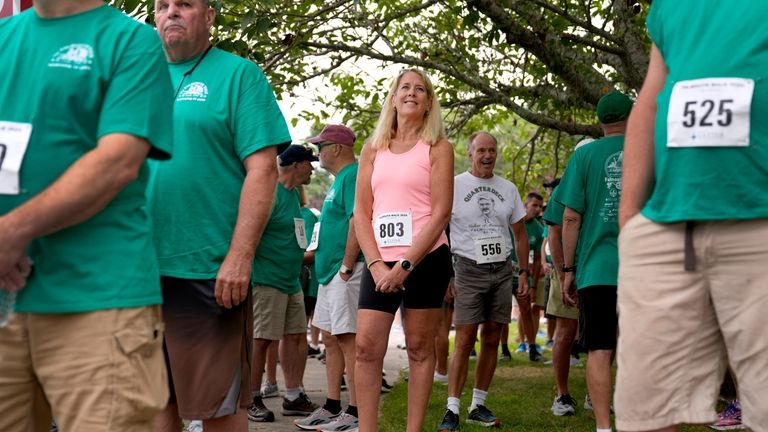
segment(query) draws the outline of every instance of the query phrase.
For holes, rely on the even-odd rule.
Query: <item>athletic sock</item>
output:
[[[447,374],[445,375],[438,373],[440,372],[435,372],[434,375],[434,379],[436,380],[440,380],[442,381],[447,380]]]
[[[596,432],[613,432],[612,428],[603,429],[599,428],[596,428]]]
[[[459,414],[460,406],[460,399],[457,397],[448,397],[447,400],[447,409],[451,410],[454,414],[458,415]]]
[[[333,414],[338,414],[341,410],[341,404],[340,400],[336,400],[328,398],[327,398],[325,403],[323,407],[325,409]]]
[[[488,394],[488,392],[475,388],[474,387],[473,392],[472,402],[470,407],[470,411],[474,409],[479,405],[484,405]]]
[[[302,392],[301,387],[298,387],[294,388],[290,388],[286,390],[286,399],[289,401],[293,401],[297,399],[300,396]]]
[[[358,411],[357,406],[349,405],[347,409],[346,408],[346,413],[353,416],[357,418],[358,416]]]

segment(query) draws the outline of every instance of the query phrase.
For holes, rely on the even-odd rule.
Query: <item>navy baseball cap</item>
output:
[[[318,157],[314,155],[311,149],[300,145],[291,145],[279,155],[279,166],[288,166],[294,163],[306,161],[319,161]]]

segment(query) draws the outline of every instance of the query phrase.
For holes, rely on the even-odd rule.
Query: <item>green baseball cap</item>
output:
[[[618,122],[627,119],[631,111],[633,105],[633,101],[629,97],[622,93],[617,91],[613,91],[600,98],[596,110],[599,121],[603,124],[609,124]]]

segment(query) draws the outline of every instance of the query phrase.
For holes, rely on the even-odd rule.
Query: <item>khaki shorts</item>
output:
[[[764,268],[768,260],[768,220],[697,222],[693,234],[696,263],[696,271],[684,271],[684,223],[664,224],[652,222],[640,214],[628,221],[619,236],[620,261],[618,295],[621,333],[618,346],[618,368],[615,401],[617,429],[628,431],[650,430],[683,423],[711,423],[717,419],[715,408],[719,389],[726,366],[726,352],[738,384],[744,422],[756,432],[768,432],[768,372],[768,333],[765,328],[768,305],[768,273]]]
[[[454,264],[455,274],[454,285],[455,291],[454,308],[455,306],[454,321],[455,325],[476,324],[488,321],[506,324],[511,321],[512,298],[514,293],[512,280],[516,269],[515,264],[508,260],[499,263],[479,264],[472,260],[456,255]]]
[[[555,272],[551,271],[549,298],[547,305],[546,313],[555,317],[577,320],[579,317],[579,309],[576,307],[571,307],[564,304],[562,300],[562,297],[560,281]]]
[[[348,334],[356,334],[356,323],[362,276],[365,266],[364,262],[356,262],[353,268],[353,273],[345,282],[337,272],[326,285],[319,285],[318,294],[312,325],[333,335]]]
[[[153,430],[153,418],[166,405],[168,398],[167,378],[162,346],[163,334],[160,306],[151,306],[68,314],[13,314],[7,327],[0,329],[0,427],[3,432],[45,432],[49,431],[52,414],[61,430],[84,432],[108,431],[149,432]]]
[[[256,284],[253,289],[253,337],[256,339],[281,340],[285,334],[304,334],[307,330],[307,321],[304,304],[304,297],[301,291],[293,295],[286,294],[275,288]]]
[[[539,278],[538,284],[536,288],[536,295],[533,299],[533,305],[543,308],[546,307],[547,297],[547,292],[545,284],[545,277],[543,276]],[[532,278],[529,278],[529,281],[532,281]]]

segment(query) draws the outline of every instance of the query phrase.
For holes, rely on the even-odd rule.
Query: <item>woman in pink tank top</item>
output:
[[[355,371],[360,432],[376,431],[382,365],[395,312],[402,302],[405,308],[405,334],[409,360],[408,406],[407,431],[416,432],[421,430],[431,389],[435,362],[434,339],[437,324],[440,320],[442,303],[451,273],[451,264],[445,231],[451,213],[453,192],[453,148],[445,138],[439,103],[430,80],[423,71],[416,69],[402,70],[392,84],[373,136],[362,149],[357,180],[354,220],[356,234],[367,263],[361,282],[356,336],[357,356]]]

